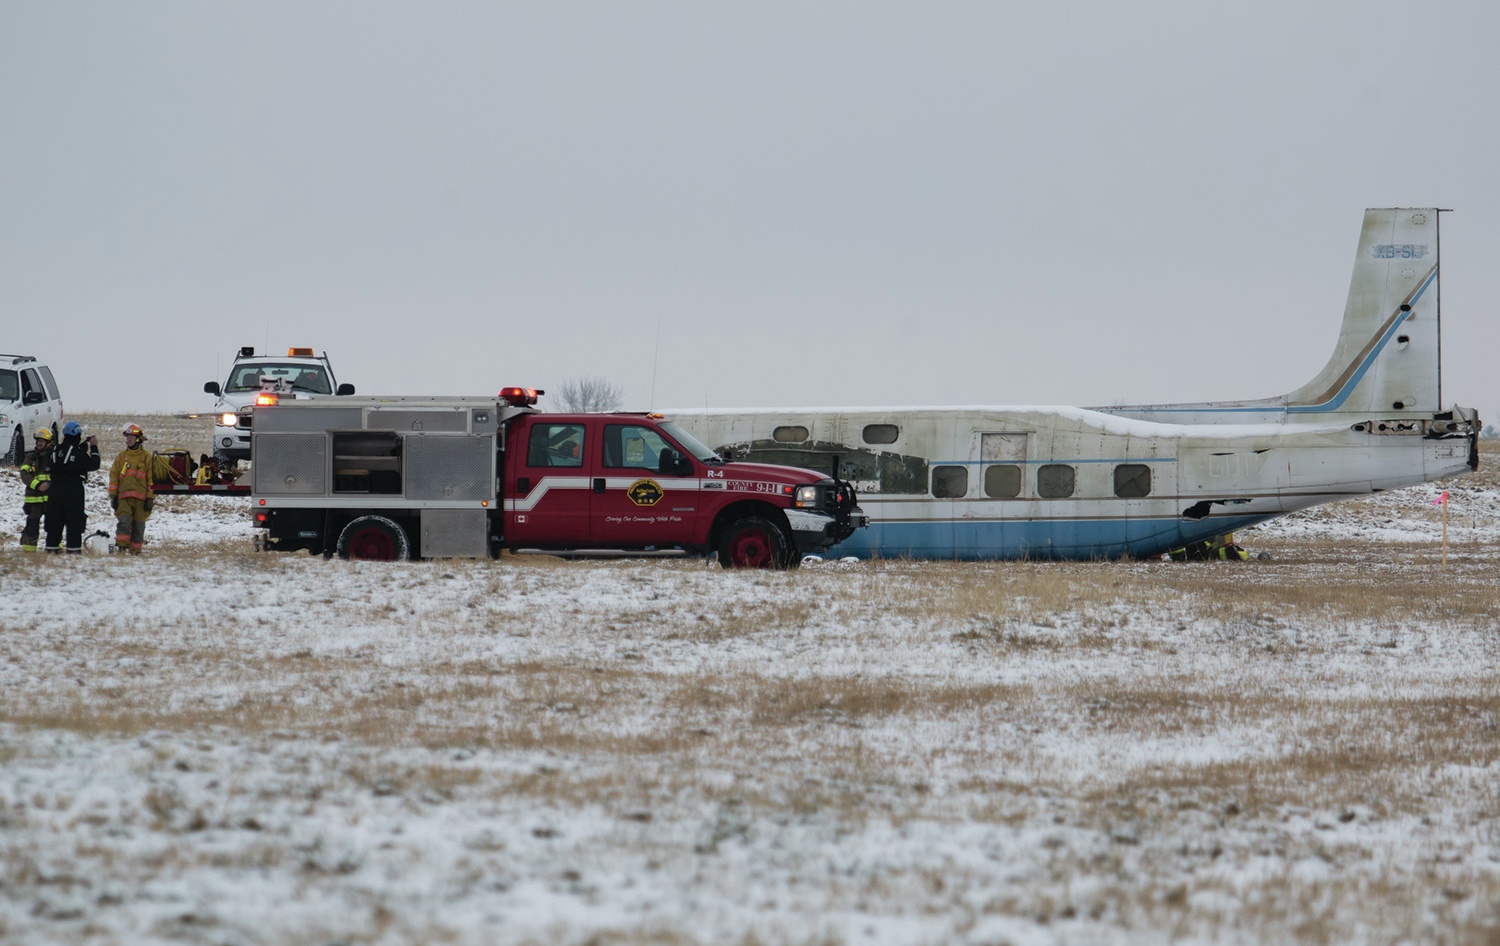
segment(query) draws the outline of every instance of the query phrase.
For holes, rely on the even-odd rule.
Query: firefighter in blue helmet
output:
[[[89,473],[100,470],[101,459],[95,435],[84,437],[81,425],[73,420],[64,424],[62,440],[52,451],[53,462],[45,547],[47,552],[58,553],[65,529],[67,554],[82,554],[83,538],[87,523],[84,494],[84,487]]]

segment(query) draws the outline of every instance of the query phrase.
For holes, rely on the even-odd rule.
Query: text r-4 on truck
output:
[[[253,408],[252,508],[266,548],[375,560],[495,556],[502,548],[562,552],[716,554],[724,567],[792,567],[806,554],[825,551],[868,523],[850,484],[807,469],[726,461],[657,413],[541,413],[534,408],[539,390],[509,388],[490,398],[342,398],[281,403]]]

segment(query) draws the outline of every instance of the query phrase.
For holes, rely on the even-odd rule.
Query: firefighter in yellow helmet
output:
[[[53,456],[52,446],[53,434],[49,428],[41,427],[35,433],[34,449],[26,453],[19,468],[19,475],[25,485],[24,502],[26,521],[20,536],[20,547],[26,551],[36,551],[44,518],[49,512],[49,495]]]
[[[154,496],[152,492],[153,460],[151,453],[144,448],[145,433],[134,423],[125,425],[123,432],[126,448],[118,454],[110,470],[108,489],[111,507],[117,516],[116,546],[120,550],[139,554],[144,544],[145,525],[154,505]]]

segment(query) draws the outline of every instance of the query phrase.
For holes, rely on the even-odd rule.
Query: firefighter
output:
[[[134,423],[125,425],[123,432],[125,449],[118,454],[111,468],[108,486],[111,507],[117,516],[116,547],[122,551],[127,549],[134,554],[139,554],[144,544],[145,525],[154,505],[152,486],[153,456],[142,446],[146,439],[144,431]]]
[[[1168,552],[1169,558],[1174,561],[1203,561],[1214,560],[1237,561],[1249,561],[1249,552],[1234,542],[1233,535],[1229,534],[1192,543],[1186,546],[1173,549]]]
[[[84,487],[88,474],[101,468],[101,460],[96,436],[83,437],[81,425],[74,420],[64,424],[62,442],[53,449],[53,465],[46,533],[46,551],[54,553],[61,551],[60,542],[66,529],[67,554],[81,554],[83,550],[83,537],[87,522],[84,494]]]
[[[47,518],[47,526],[52,527],[48,501],[51,488],[51,473],[53,465],[52,430],[43,426],[34,433],[34,450],[25,454],[19,469],[20,478],[25,485],[24,501],[26,520],[20,536],[20,547],[26,551],[36,551],[38,538],[42,530],[43,518]]]

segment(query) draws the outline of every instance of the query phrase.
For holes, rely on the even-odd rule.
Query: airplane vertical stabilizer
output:
[[[1366,209],[1338,343],[1325,367],[1309,382],[1284,396],[1256,400],[1096,408],[1109,413],[1171,423],[1326,422],[1334,417],[1391,419],[1431,418],[1442,410],[1440,358],[1439,210],[1432,208]]]

